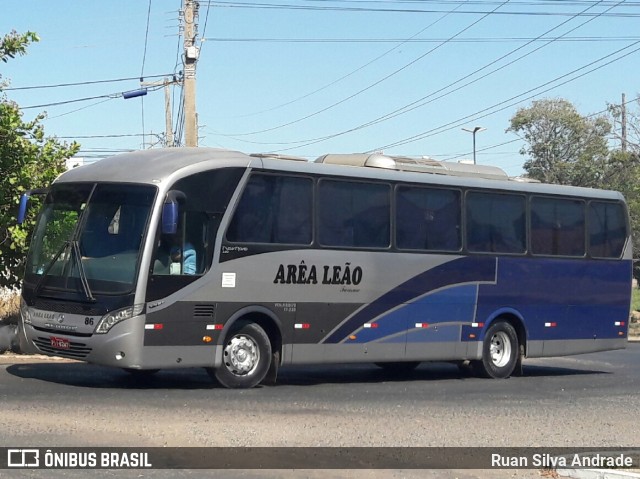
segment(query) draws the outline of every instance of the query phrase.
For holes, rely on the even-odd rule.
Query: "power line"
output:
[[[151,8],[152,0],[149,0],[148,5],[145,36],[143,56],[142,63],[141,72],[140,76],[143,77],[144,75],[144,70],[146,59],[147,49],[148,43],[148,39],[150,20]]]
[[[318,93],[348,78],[390,54],[417,37],[424,32],[445,19],[454,11],[458,8],[461,8],[462,4],[460,4],[450,12],[440,17],[407,39],[399,40],[399,43],[366,63],[346,74],[308,93],[276,106],[250,114],[242,115],[236,118],[244,118],[257,115],[268,112],[274,111],[302,100]]]
[[[470,121],[475,121],[487,117],[523,102],[534,98],[542,94],[583,77],[595,71],[605,67],[626,57],[640,51],[640,47],[635,49],[581,74],[557,84],[552,86],[552,84],[614,56],[621,53],[626,50],[640,44],[640,40],[634,43],[582,66],[567,73],[512,97],[476,112],[442,125],[393,143],[371,149],[369,152],[373,152],[404,145],[446,132],[459,127]],[[274,152],[285,152],[297,148],[309,146],[334,137],[339,135],[330,135],[325,137],[306,142],[306,143],[288,148],[283,148],[272,151]],[[550,87],[524,98],[519,98],[548,86]]]
[[[350,6],[320,5],[312,5],[281,3],[272,3],[211,1],[204,4],[222,8],[255,9],[281,10],[316,11],[360,12],[377,13],[433,14],[444,13],[445,10],[417,8],[381,8]],[[460,14],[475,15],[482,14],[516,16],[575,16],[573,12],[528,11],[497,11],[493,10],[460,10],[455,13]],[[630,18],[640,17],[640,13],[621,13],[606,14],[605,17]],[[593,16],[594,14],[586,13],[582,13],[581,16]],[[486,5],[489,3],[478,3]],[[524,4],[514,4],[515,6]]]
[[[276,43],[295,44],[299,43],[308,44],[344,43],[348,44],[352,43],[356,44],[367,43],[440,43],[448,40],[444,38],[411,38],[407,39],[395,38],[232,38],[210,37],[202,40],[226,43]],[[612,37],[598,36],[583,36],[581,37],[481,37],[458,38],[448,41],[451,43],[502,43],[555,41],[564,42],[625,42],[638,40],[640,37],[636,36],[616,36]]]
[[[141,77],[143,77],[146,58],[148,42],[148,37],[150,21],[151,8],[152,0],[149,0],[148,6],[145,35],[143,55],[141,71]],[[145,149],[145,138],[144,134],[146,130],[145,127],[145,116],[144,101],[144,97],[141,97],[140,106],[141,104],[141,121],[142,125],[143,139],[142,148]]]
[[[611,54],[602,57],[590,63],[520,94],[481,110],[443,125],[395,142],[375,148],[369,151],[377,151],[407,144],[456,128],[465,122],[481,119],[536,97],[553,89],[583,77],[593,72],[620,60],[634,53],[640,51],[640,47],[635,49],[572,78],[570,78],[556,85],[551,84],[570,76],[584,69],[592,66],[639,44],[640,40]],[[540,89],[548,86],[550,87],[524,98],[519,98]]]
[[[135,137],[141,137],[145,135],[142,133],[137,133],[135,134],[114,134],[92,135],[86,135],[64,136],[56,136],[56,138],[63,139],[85,139],[108,138],[112,138]]]
[[[207,29],[209,15],[211,4],[208,4],[205,16],[205,20],[203,29],[201,37],[201,41],[204,42],[205,40],[206,29]]]
[[[113,100],[115,98],[110,97],[83,107],[78,108],[64,113],[53,116],[47,116],[48,120],[59,118],[79,111],[84,110],[103,103]]]
[[[174,73],[168,73],[160,75],[148,75],[142,78],[140,77],[131,77],[114,79],[102,80],[87,81],[71,83],[66,83],[47,85],[17,87],[3,88],[3,91],[17,91],[22,90],[43,89],[86,85],[121,82],[125,81],[138,80],[142,81],[145,79],[162,77],[174,75]]]
[[[298,0],[299,4],[320,4],[325,6],[329,3],[336,4],[352,4],[356,5],[373,4],[383,5],[388,4],[443,5],[459,4],[461,0]],[[597,3],[597,0],[515,0],[511,3],[515,6],[582,6]],[[237,2],[218,0],[209,0],[207,3],[215,5],[220,4],[261,5],[282,5],[276,4],[252,2]],[[467,5],[496,5],[500,4],[500,0],[469,0],[464,3]],[[617,0],[605,0],[603,6],[615,4]],[[626,3],[631,6],[640,6],[640,2],[636,1],[630,1]]]
[[[19,107],[23,110],[31,109],[48,107],[53,106],[58,106],[73,103],[92,100],[104,98],[117,98],[121,93],[116,94],[110,94],[94,96],[81,98],[70,100],[49,103],[45,104],[34,105],[23,107]]]
[[[446,86],[392,112],[357,127],[349,130],[350,132],[377,124],[407,113],[416,109],[443,98],[485,78],[517,62],[554,42],[554,40],[551,40],[542,45],[499,67],[456,88],[434,98],[432,97],[438,94],[484,70],[531,44],[535,41],[533,39],[526,44],[519,47],[496,59],[471,73],[464,76]],[[596,17],[592,17],[561,35],[561,37],[574,31],[593,21]],[[540,35],[542,37],[570,22],[576,17],[564,21]],[[610,7],[607,11],[624,2],[624,0],[620,0],[617,4]],[[602,1],[588,7],[585,11],[599,5]]]
[[[489,14],[485,14],[480,17],[450,37],[446,40],[410,62],[373,83],[351,95],[328,106],[305,116],[277,126],[257,131],[241,133],[232,133],[227,136],[248,136],[273,131],[279,129],[301,122],[318,115],[352,99],[385,81],[411,66],[448,43],[450,39],[453,39],[459,36],[488,17]],[[506,0],[493,10],[496,10],[507,4],[510,0]]]
[[[123,96],[123,92],[117,92],[119,93],[114,93],[80,98],[44,104],[34,105],[19,108],[22,110],[40,108],[63,105],[73,103],[86,101],[105,98],[113,99],[114,98],[119,98]],[[157,87],[155,88],[148,88],[147,91],[155,91],[162,87]]]
[[[549,41],[545,44],[499,67],[456,88],[434,98],[433,97],[439,93],[443,92],[482,71],[488,68],[518,51],[533,43],[535,39],[532,39],[530,42],[515,49],[451,83],[423,97],[375,119],[343,131],[322,137],[294,142],[299,147],[306,146],[330,139],[360,130],[407,113],[449,95],[485,78],[494,73],[503,69],[543,48],[554,41]],[[538,38],[543,37],[571,21],[573,18],[564,21],[552,28],[541,34]],[[592,21],[598,17],[590,18],[563,34],[565,36]],[[603,12],[606,12],[617,6],[625,0],[622,0]],[[589,6],[585,11],[604,2],[604,0],[600,0],[596,5]],[[301,146],[300,143],[306,143]]]

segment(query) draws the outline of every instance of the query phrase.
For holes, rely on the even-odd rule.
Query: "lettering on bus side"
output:
[[[315,265],[308,265],[303,261],[299,264],[280,264],[273,281],[274,284],[317,284],[319,283],[327,285],[359,285],[363,277],[363,269],[359,266],[353,266],[348,262],[343,265],[325,265],[318,267]]]

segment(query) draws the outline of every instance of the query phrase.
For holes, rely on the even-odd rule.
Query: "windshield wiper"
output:
[[[76,240],[66,240],[61,246],[43,272],[34,289],[34,294],[38,295],[39,291],[44,283],[44,281],[50,271],[63,253],[71,246],[71,252],[72,260],[75,256],[80,281],[85,295],[88,300],[94,303],[96,300],[92,293],[84,267],[78,241]]]
[[[76,258],[80,280],[85,294],[89,301],[95,302],[96,300],[91,291],[82,260],[82,256],[80,251],[79,242],[76,240],[72,240],[71,243],[73,252]]]

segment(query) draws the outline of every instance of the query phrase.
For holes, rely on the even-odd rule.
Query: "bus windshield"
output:
[[[25,281],[42,289],[81,293],[87,299],[93,299],[93,294],[123,294],[131,291],[135,283],[143,240],[156,191],[156,187],[137,185],[93,184],[55,184],[47,197],[34,232],[26,267]]]

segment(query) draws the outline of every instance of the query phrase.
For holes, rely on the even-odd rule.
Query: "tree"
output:
[[[628,101],[626,105],[618,104],[608,104],[608,111],[614,126],[613,133],[614,138],[620,141],[621,145],[621,149],[628,151],[637,155],[640,153],[640,95],[632,102],[635,103],[636,109],[632,109],[633,103]],[[626,132],[623,139],[622,128],[623,121],[626,128]]]
[[[532,103],[531,107],[519,109],[510,121],[510,126],[507,130],[519,135],[528,143],[519,153],[530,156],[523,166],[529,177],[545,182],[578,186],[597,186],[601,184],[608,157],[607,136],[612,129],[608,120],[603,116],[592,118],[581,116],[569,101],[562,99],[543,99]]]
[[[632,108],[631,102],[626,106],[626,113],[623,118],[623,105],[617,104],[609,104],[608,109],[614,128],[612,133],[614,138],[620,141],[620,150],[613,151],[610,156],[609,169],[605,184],[607,188],[617,190],[623,193],[628,204],[632,233],[634,240],[634,259],[640,259],[640,113],[637,108],[640,104],[640,96],[634,100],[636,108]],[[640,280],[640,264],[636,261],[634,268],[634,276]],[[622,130],[622,124],[624,120],[626,132],[623,139]]]
[[[26,49],[29,43],[39,41],[38,36],[33,32],[27,32],[23,34],[18,34],[15,30],[4,36],[4,37],[0,43],[0,60],[6,63],[11,58],[15,58],[16,55],[22,55],[26,54]]]
[[[35,208],[31,208],[27,221],[22,226],[16,225],[16,215],[20,194],[29,189],[48,186],[65,168],[65,160],[77,153],[79,146],[76,142],[70,144],[58,142],[55,138],[46,138],[41,121],[47,116],[41,112],[33,120],[25,121],[18,105],[8,99],[1,93],[6,83],[0,83],[0,153],[0,238],[0,254],[4,271],[0,271],[0,286],[17,287],[23,275],[24,261],[28,245],[27,238],[35,222]],[[21,34],[12,32],[0,39],[0,60],[5,62],[19,55],[25,55],[28,44],[38,41],[37,35],[32,32]]]

